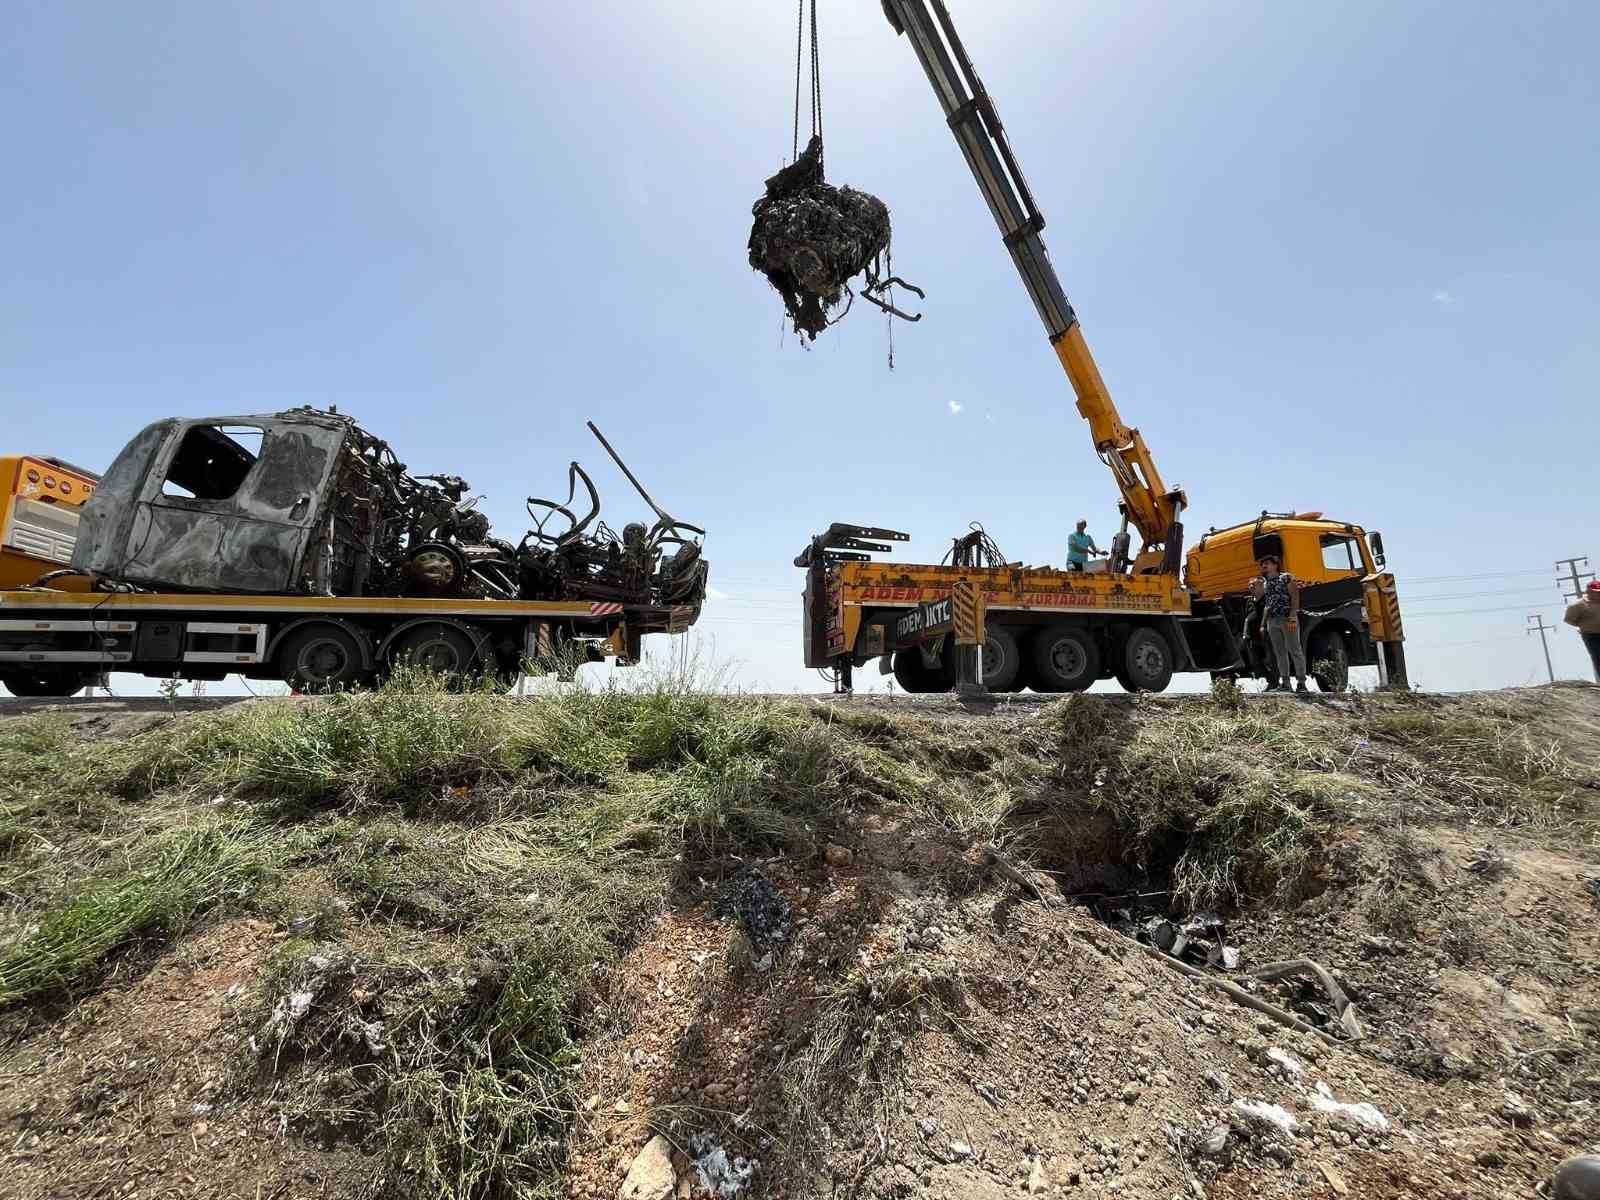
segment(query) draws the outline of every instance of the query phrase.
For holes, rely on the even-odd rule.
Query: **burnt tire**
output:
[[[0,675],[0,682],[12,696],[19,698],[65,698],[78,694],[98,672],[87,672],[77,669],[54,667],[41,667],[32,669],[13,670]]]
[[[1021,672],[1020,650],[1016,636],[1012,630],[1003,626],[986,627],[983,649],[981,674],[983,687],[990,692],[1006,692],[1014,689]]]
[[[403,665],[451,679],[470,679],[482,672],[481,648],[477,641],[458,627],[441,622],[429,622],[406,631],[391,646],[389,658],[395,666]]]
[[[338,691],[358,687],[367,681],[367,673],[360,645],[349,631],[334,625],[311,625],[291,632],[279,648],[277,658],[280,677],[296,691],[314,693]]]
[[[1053,693],[1087,690],[1100,676],[1102,667],[1100,648],[1096,640],[1086,628],[1073,624],[1056,624],[1040,631],[1033,637],[1031,657],[1033,672],[1033,685],[1037,691]]]
[[[1162,692],[1169,686],[1175,669],[1175,659],[1170,643],[1160,631],[1146,627],[1140,627],[1132,630],[1118,647],[1114,673],[1119,683],[1127,692]]]

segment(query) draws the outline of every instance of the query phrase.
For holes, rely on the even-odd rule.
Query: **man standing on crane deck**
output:
[[[1080,572],[1085,571],[1090,554],[1101,555],[1105,553],[1098,548],[1093,539],[1087,532],[1087,519],[1081,519],[1077,522],[1075,532],[1070,535],[1067,560],[1069,571]]]
[[[1292,664],[1297,693],[1307,693],[1305,651],[1299,635],[1298,618],[1300,585],[1291,575],[1282,571],[1280,559],[1273,555],[1265,555],[1258,561],[1263,574],[1251,583],[1251,594],[1263,603],[1266,634],[1277,660],[1279,683],[1268,686],[1267,691],[1288,690],[1288,681]]]
[[[1576,601],[1567,608],[1564,619],[1566,623],[1577,628],[1590,655],[1596,680],[1600,683],[1600,579],[1589,583],[1583,598]]]

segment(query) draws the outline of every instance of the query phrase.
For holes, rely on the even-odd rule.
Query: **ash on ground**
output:
[[[830,324],[830,313],[844,301],[848,279],[865,270],[889,245],[891,230],[888,208],[879,198],[849,187],[834,187],[824,181],[821,137],[813,137],[796,161],[767,180],[765,194],[753,206],[754,221],[748,245],[750,266],[764,274],[781,295],[796,332],[814,339]]]
[[[782,947],[790,939],[794,926],[792,909],[785,897],[757,870],[746,867],[741,869],[716,902],[714,910],[719,917],[737,917],[757,957],[762,958]]]

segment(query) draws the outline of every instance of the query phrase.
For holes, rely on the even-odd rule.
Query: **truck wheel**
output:
[[[278,673],[292,688],[300,692],[315,693],[343,690],[359,686],[365,675],[360,648],[353,636],[339,626],[318,624],[295,630],[286,637],[278,653]]]
[[[982,681],[986,690],[993,693],[1012,690],[1019,675],[1021,663],[1019,649],[1016,637],[1010,629],[1002,626],[986,628],[982,660]]]
[[[915,694],[938,692],[948,690],[950,685],[942,670],[931,670],[923,664],[920,649],[910,648],[894,652],[893,673],[897,683],[904,692]]]
[[[1033,677],[1036,690],[1053,693],[1084,691],[1099,678],[1102,669],[1099,645],[1086,628],[1071,624],[1059,624],[1045,628],[1034,636],[1032,649]]]
[[[431,623],[418,626],[402,634],[391,650],[392,662],[402,663],[446,677],[470,677],[480,669],[479,648],[469,636],[454,626],[441,623]]]
[[[1349,654],[1343,638],[1336,633],[1331,633],[1316,640],[1313,644],[1314,648],[1308,651],[1314,678],[1320,690],[1325,693],[1343,692],[1349,683]]]
[[[1118,663],[1115,673],[1120,684],[1128,692],[1162,692],[1170,685],[1174,667],[1173,653],[1167,639],[1158,631],[1145,626],[1133,630],[1119,648]]]
[[[0,682],[15,698],[63,698],[75,695],[85,687],[94,674],[71,668],[44,667],[29,670],[13,671],[0,675]]]

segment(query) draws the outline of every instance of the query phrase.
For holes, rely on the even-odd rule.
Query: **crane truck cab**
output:
[[[99,475],[54,457],[29,455],[0,456],[0,576],[0,590],[34,585],[44,575],[61,572],[69,567],[78,536],[82,509],[98,485]],[[71,590],[87,590],[82,578],[62,576],[56,586]]]
[[[1382,535],[1351,523],[1325,519],[1321,512],[1261,514],[1255,520],[1208,532],[1187,552],[1185,581],[1199,608],[1218,610],[1237,637],[1245,638],[1250,583],[1259,573],[1259,558],[1274,555],[1301,586],[1300,633],[1316,678],[1325,691],[1341,686],[1350,666],[1378,666],[1386,684],[1405,685],[1404,636],[1394,577],[1386,571]],[[1265,664],[1271,657],[1262,653],[1245,657]]]

